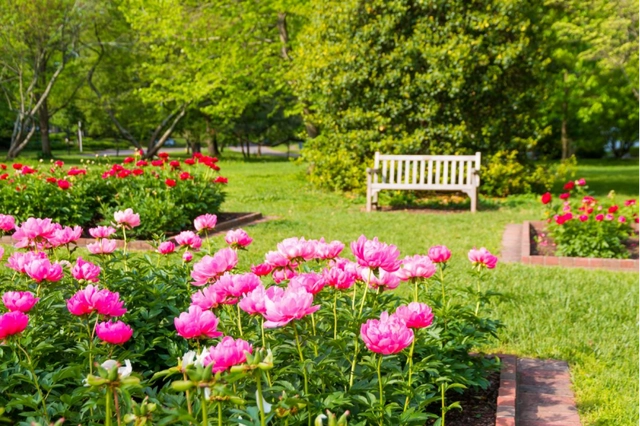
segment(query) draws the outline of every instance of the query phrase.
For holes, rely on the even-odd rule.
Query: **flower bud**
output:
[[[88,375],[87,378],[87,383],[91,386],[100,386],[108,382],[105,378],[97,377],[92,375]]]
[[[181,392],[189,390],[193,388],[194,387],[194,383],[190,381],[181,380],[172,382],[171,387],[175,390]]]

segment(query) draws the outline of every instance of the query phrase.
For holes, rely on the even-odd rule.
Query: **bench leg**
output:
[[[372,203],[376,210],[379,210],[378,202],[378,198],[379,190],[376,190],[372,191]]]
[[[372,208],[372,192],[369,185],[367,186],[366,199],[366,212],[371,212]]]
[[[478,194],[478,190],[477,188],[474,190],[472,190],[470,195],[471,199],[471,211],[472,213],[476,213],[477,209]]]

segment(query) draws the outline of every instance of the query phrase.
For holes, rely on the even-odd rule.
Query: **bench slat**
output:
[[[413,176],[412,174],[413,180],[412,178],[413,184],[417,184],[418,177],[417,175],[417,171],[418,161],[413,161]]]
[[[378,184],[372,184],[372,189],[395,189],[418,190],[459,190],[472,189],[476,188],[472,185],[457,185],[433,184],[429,185],[411,184],[402,184],[396,183],[392,184],[386,183],[380,183]]]
[[[433,184],[437,184],[436,185],[441,183],[440,178],[440,169],[441,163],[442,162],[438,161],[436,163],[436,169]]]
[[[451,172],[450,174],[451,178],[450,183],[455,185],[456,183],[456,177],[457,177],[456,173],[456,169],[457,161],[452,161],[451,164]]]
[[[389,163],[389,171],[388,182],[390,183],[394,183],[394,168],[395,162],[394,160],[390,160]]]
[[[381,160],[417,160],[415,159],[428,160],[448,161],[457,160],[469,160],[473,161],[477,159],[475,155],[392,155],[386,154],[388,155],[381,154],[380,157]]]

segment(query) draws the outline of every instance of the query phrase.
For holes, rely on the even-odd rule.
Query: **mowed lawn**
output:
[[[638,273],[628,273],[525,266],[517,264],[499,264],[486,285],[502,294],[492,302],[492,315],[504,322],[499,337],[492,346],[482,349],[488,352],[501,352],[534,357],[568,360],[583,425],[637,425],[638,418]],[[259,211],[272,220],[246,228],[256,240],[244,260],[245,264],[260,262],[264,253],[275,248],[277,243],[287,237],[338,239],[347,243],[364,234],[398,246],[403,255],[425,253],[431,245],[446,244],[453,252],[451,275],[452,285],[467,286],[470,278],[466,254],[470,248],[483,246],[498,253],[505,224],[540,218],[540,207],[536,200],[520,200],[511,207],[476,213],[421,213],[400,211],[365,213],[363,209],[364,199],[316,190],[307,184],[304,177],[305,166],[287,162],[250,162],[222,161],[222,174],[229,178],[228,198],[223,207],[227,211]],[[638,165],[610,164],[603,166],[591,163],[579,170],[578,177],[586,177],[597,196],[604,196],[619,185],[619,195],[638,196]],[[223,237],[216,237],[218,245]]]

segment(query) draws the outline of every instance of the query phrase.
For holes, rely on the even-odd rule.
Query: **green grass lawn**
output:
[[[489,285],[503,295],[493,302],[493,314],[505,324],[495,345],[483,349],[489,352],[502,352],[535,357],[561,359],[569,362],[583,425],[637,425],[638,418],[638,274],[572,269],[534,267],[515,264],[499,264]],[[533,200],[478,213],[448,213],[428,214],[403,211],[364,213],[364,200],[312,189],[304,179],[305,167],[289,162],[250,162],[222,161],[222,173],[229,177],[228,198],[223,207],[227,211],[258,211],[274,219],[246,229],[255,239],[248,261],[259,262],[266,251],[275,249],[276,242],[291,236],[338,239],[348,243],[362,234],[398,245],[403,254],[425,253],[432,244],[445,244],[453,250],[452,278],[457,285],[467,285],[469,265],[465,255],[470,248],[484,246],[493,252],[499,252],[504,225],[540,217],[539,205]],[[577,173],[593,182],[592,187],[602,194],[622,183],[625,188],[619,192],[629,195],[638,194],[638,166],[598,166],[589,164]]]

